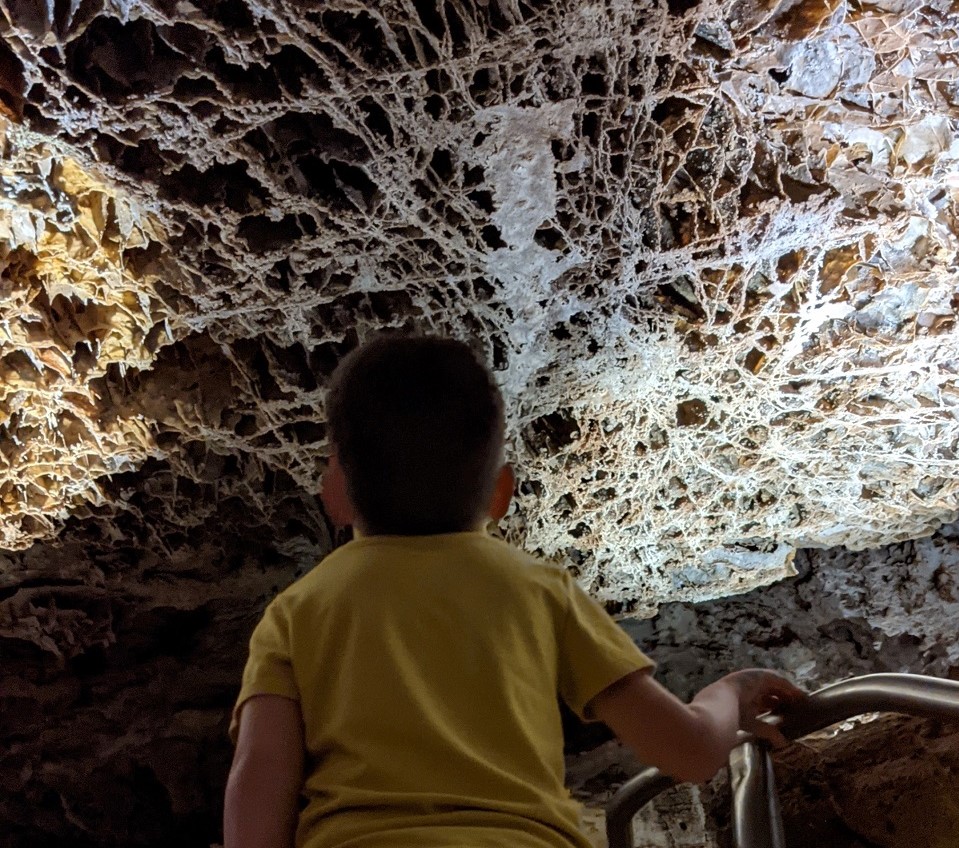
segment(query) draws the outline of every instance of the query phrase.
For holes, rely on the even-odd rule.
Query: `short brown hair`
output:
[[[326,405],[331,437],[346,478],[348,494],[365,530],[371,534],[426,535],[472,530],[485,515],[502,461],[504,430],[503,400],[491,374],[466,344],[448,338],[383,334],[350,353],[339,365],[331,379]]]

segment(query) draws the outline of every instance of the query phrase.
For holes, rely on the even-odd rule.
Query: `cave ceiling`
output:
[[[648,615],[663,600],[694,601],[750,590],[790,574],[796,547],[872,547],[926,535],[957,516],[959,430],[957,249],[959,245],[959,15],[947,0],[800,0],[541,2],[537,0],[332,2],[2,0],[0,53],[0,427],[0,587],[101,581],[103,564],[68,553],[30,560],[30,547],[69,535],[73,545],[138,548],[128,570],[197,550],[195,529],[213,520],[224,537],[271,533],[283,555],[305,567],[330,546],[330,530],[313,496],[329,450],[323,414],[324,383],[342,353],[381,327],[435,331],[471,339],[493,364],[509,409],[510,456],[521,480],[506,535],[575,569],[584,585],[619,610]],[[18,608],[44,640],[43,616],[27,603]]]

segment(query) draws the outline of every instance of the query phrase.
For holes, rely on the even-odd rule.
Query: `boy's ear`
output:
[[[507,514],[512,497],[515,484],[515,477],[511,466],[503,465],[499,472],[488,511],[489,518],[496,522],[500,520]]]
[[[327,469],[323,476],[320,498],[328,518],[335,524],[339,526],[348,526],[353,524],[355,519],[355,511],[348,494],[345,475],[336,453],[330,455]]]

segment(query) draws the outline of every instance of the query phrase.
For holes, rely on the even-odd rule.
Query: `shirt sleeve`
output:
[[[243,673],[241,689],[233,710],[229,731],[231,741],[236,744],[239,727],[239,714],[244,703],[250,698],[257,695],[277,695],[299,701],[300,697],[292,669],[289,624],[285,611],[278,600],[274,600],[267,608],[252,634],[249,646],[249,654]]]
[[[629,674],[638,670],[654,667],[654,662],[644,654],[598,603],[587,594],[570,575],[563,575],[567,585],[568,607],[565,622],[561,635],[558,679],[560,696],[579,717],[586,721],[596,720],[585,710],[589,701],[612,684]]]

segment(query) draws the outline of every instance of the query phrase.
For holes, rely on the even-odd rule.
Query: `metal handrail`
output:
[[[651,767],[644,770],[628,781],[613,795],[606,808],[606,828],[609,848],[632,848],[632,822],[638,812],[660,794],[675,785],[674,779]]]
[[[757,741],[748,741],[737,747],[731,754],[729,765],[733,815],[733,843],[738,848],[761,845],[765,848],[785,848],[785,840],[772,760],[768,746]]]
[[[802,707],[784,716],[780,729],[787,738],[796,739],[861,714],[873,712],[889,712],[928,717],[935,717],[959,720],[959,681],[912,674],[872,674],[843,681],[826,687],[811,695]]]
[[[788,739],[797,739],[841,721],[869,712],[889,712],[959,720],[959,682],[920,675],[900,674],[874,674],[847,680],[824,688],[811,695],[801,706],[784,717],[779,727]],[[733,826],[736,848],[779,848],[783,843],[782,826],[770,756],[764,746],[756,741],[747,741],[732,752],[730,765],[733,788]],[[648,768],[619,788],[607,806],[607,834],[609,848],[632,848],[632,821],[639,810],[677,782],[653,768]]]

